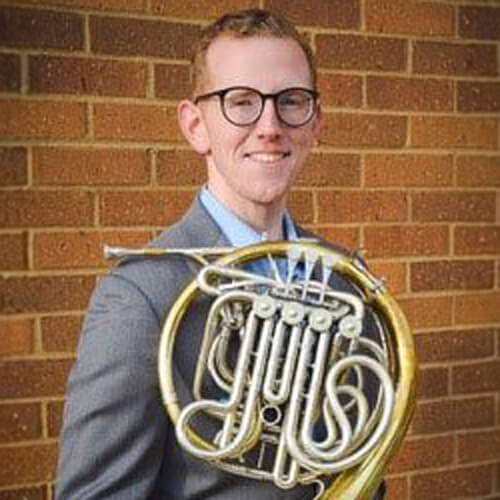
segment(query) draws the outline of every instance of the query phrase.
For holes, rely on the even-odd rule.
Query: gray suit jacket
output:
[[[76,362],[69,378],[60,445],[56,494],[57,500],[202,499],[305,499],[314,497],[314,487],[298,487],[291,490],[280,490],[271,483],[242,478],[223,472],[183,452],[178,445],[171,425],[161,402],[157,373],[157,352],[161,329],[168,311],[184,286],[194,278],[197,268],[183,258],[170,257],[157,259],[136,259],[111,269],[108,275],[100,280],[91,299],[79,343]],[[197,198],[184,218],[152,242],[152,246],[167,248],[215,247],[230,245]],[[175,356],[175,371],[182,396],[191,382],[189,376],[196,361],[205,316],[201,311],[208,307],[202,300],[195,314],[190,315],[178,334]]]

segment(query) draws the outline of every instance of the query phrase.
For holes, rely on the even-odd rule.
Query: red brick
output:
[[[103,10],[138,11],[146,11],[146,3],[142,0],[106,0],[105,4],[102,0],[44,0],[43,3],[45,5],[66,6],[74,8],[79,8],[77,7]],[[38,5],[40,0],[22,0],[22,4],[29,4]]]
[[[427,333],[416,335],[414,339],[418,359],[420,363],[444,362],[465,360],[488,357],[494,355],[494,330],[490,329],[478,329],[476,330],[451,330]]]
[[[331,223],[376,222],[391,222],[407,220],[407,215],[408,209],[405,194],[399,191],[339,191],[330,190],[326,191],[319,191],[317,194],[318,199],[319,223]]]
[[[406,439],[395,458],[388,469],[389,473],[400,472],[430,467],[440,467],[450,464],[453,460],[453,439],[450,437],[434,437],[422,439]]]
[[[480,289],[490,289],[494,287],[495,270],[493,261],[452,261],[446,260],[446,261],[410,263],[410,282],[412,292],[418,292],[436,290],[442,290],[467,289],[471,290]]]
[[[466,38],[473,38],[487,40],[500,40],[500,9],[497,7],[492,7],[482,6],[478,7],[466,6],[459,7],[459,36]]]
[[[328,187],[361,187],[361,168],[359,155],[351,154],[313,153],[308,158],[303,168],[296,181],[296,185],[300,186],[317,187],[323,188]]]
[[[452,368],[452,392],[455,394],[467,394],[485,392],[491,392],[500,390],[500,360],[477,363],[460,366],[456,366]]]
[[[207,171],[203,157],[197,153],[191,150],[169,150],[167,151],[160,151],[157,156],[156,163],[156,179],[158,184],[161,185],[176,187],[190,186],[190,187],[199,186],[205,183],[207,178]]]
[[[461,295],[456,298],[455,320],[457,324],[463,324],[465,325],[487,323],[500,323],[500,292],[495,293],[482,293]]]
[[[0,270],[24,270],[28,268],[27,257],[27,236],[25,233],[17,234],[4,234],[0,233]]]
[[[10,100],[8,101],[0,101],[0,115],[2,119],[0,123],[0,135],[6,138],[24,137],[43,138],[75,138],[82,137],[85,133],[85,104],[62,102]]]
[[[92,193],[81,191],[8,191],[3,194],[3,210],[0,214],[0,226],[7,227],[81,226],[92,225],[93,221],[93,197]]]
[[[48,185],[77,186],[87,185],[94,186],[145,185],[151,183],[150,160],[147,151],[120,149],[95,149],[34,147],[33,152],[33,181],[35,185],[50,186]]]
[[[427,368],[427,369],[420,367],[417,379],[417,393],[419,400],[422,400],[434,398],[441,398],[449,394],[449,382],[448,384],[449,373],[447,368]]]
[[[5,319],[0,322],[0,358],[4,356],[29,354],[33,352],[34,346],[33,332],[34,328],[33,320],[29,319]]]
[[[412,195],[412,220],[419,222],[473,222],[477,221],[488,222],[493,222],[495,219],[496,205],[495,193],[489,192],[471,192],[449,191],[443,191],[441,192],[417,192]]]
[[[81,315],[66,315],[64,316],[54,316],[42,317],[41,322],[42,349],[47,352],[75,353],[76,349],[81,327],[82,319]]]
[[[423,111],[451,111],[453,108],[453,101],[454,91],[452,81],[433,79],[397,78],[389,77],[367,76],[367,101],[368,107],[377,109]]]
[[[387,286],[389,291],[392,295],[396,295],[405,292],[407,288],[406,281],[406,264],[398,263],[376,262],[378,263],[369,262],[369,266],[374,275],[383,279]]]
[[[454,31],[454,9],[452,6],[442,5],[430,2],[415,1],[375,0],[367,0],[366,5],[366,24],[367,30],[371,31],[391,34],[398,33],[418,35],[439,35],[443,36],[452,35]]]
[[[31,47],[51,49],[63,49],[70,50],[83,49],[83,19],[80,15],[48,10],[0,7],[0,45],[11,47]]]
[[[4,490],[0,490],[0,500],[47,500],[47,491],[45,486],[40,486],[38,487],[33,487],[19,488]]]
[[[189,66],[188,65],[172,64],[165,65],[155,65],[154,71],[155,85],[155,96],[172,100],[180,100],[189,97],[192,91],[191,86]],[[183,5],[180,1],[177,5]]]
[[[80,232],[48,232],[35,235],[34,244],[34,269],[70,269],[96,267],[104,267],[110,264],[104,258],[104,244],[139,248],[152,238],[152,233],[145,231],[126,231]]]
[[[490,460],[497,460],[500,455],[500,430],[494,430],[492,431],[476,432],[465,435],[460,435],[458,438],[458,447],[459,463],[466,463]]]
[[[121,191],[103,193],[101,197],[100,212],[100,223],[105,226],[145,226],[149,227],[154,226],[163,226],[171,224],[182,216],[191,203],[194,197],[194,191],[181,190],[169,191]]]
[[[311,228],[312,231],[320,237],[332,243],[338,244],[348,249],[356,249],[360,247],[360,240],[359,229],[356,227],[342,227],[338,225],[334,225],[332,226],[320,226]]]
[[[410,326],[415,329],[424,328],[447,327],[451,325],[452,315],[452,298],[447,296],[435,296],[433,297],[424,297],[401,299],[398,301],[406,315]]]
[[[193,45],[198,38],[199,32],[199,27],[191,24],[169,22],[161,20],[150,20],[91,16],[90,21],[91,52],[128,56],[151,56],[167,58],[188,59]]]
[[[177,124],[177,117],[175,108],[162,105],[112,104],[96,104],[94,108],[94,118],[95,134],[96,138],[139,140],[145,141],[180,142],[183,138]]]
[[[325,26],[343,29],[355,29],[360,27],[360,0],[353,0],[347,3],[343,0],[330,0],[327,2],[312,2],[308,0],[295,0],[292,2],[286,2],[282,0],[265,0],[263,5],[267,8],[284,16],[291,22],[296,25],[304,25]]]
[[[412,432],[416,434],[426,434],[448,432],[464,429],[471,429],[487,427],[494,425],[495,421],[495,406],[493,397],[457,399],[422,403],[418,404],[412,423]]]
[[[44,312],[83,310],[87,305],[89,296],[95,285],[95,276],[80,276],[25,277],[0,278],[0,314]]]
[[[358,147],[370,147],[391,148],[400,147],[404,145],[406,141],[406,128],[407,118],[400,116],[376,115],[367,114],[327,113],[324,116],[325,120],[321,140],[324,145],[347,147],[349,146]]]
[[[420,147],[453,148],[467,148],[496,149],[497,145],[497,124],[495,119],[488,118],[453,117],[451,116],[417,116],[412,117],[411,128],[411,142],[413,146]]]
[[[465,255],[498,254],[500,247],[500,226],[459,226],[455,228],[454,243],[454,252],[458,255]]]
[[[413,476],[411,480],[410,498],[414,499],[437,500],[442,500],[456,498],[478,498],[479,495],[488,495],[492,490],[492,485],[493,467],[489,465],[466,468],[459,468],[448,470],[443,470],[436,472],[429,472]]]
[[[48,359],[44,360],[20,361],[6,361],[0,367],[0,393],[3,398],[17,398],[40,397],[60,395],[64,394],[66,386],[66,382],[73,360],[67,359]]]
[[[384,478],[386,486],[386,493],[384,497],[385,500],[409,500],[409,488],[408,481],[407,477],[395,477],[387,476]]]
[[[319,34],[315,36],[316,44],[316,60],[319,68],[331,68],[349,70],[392,71],[404,71],[407,66],[407,44],[405,40],[389,38],[352,35],[329,35]]]
[[[458,110],[464,112],[491,112],[495,113],[500,111],[500,83],[494,82],[458,82]]]
[[[146,65],[141,63],[78,58],[38,56],[30,57],[29,65],[30,93],[37,93],[78,94],[83,95],[145,97],[146,92]]]
[[[30,483],[46,481],[53,479],[57,456],[57,448],[55,444],[45,445],[38,444],[29,446],[0,448],[0,486],[24,483]]]
[[[495,474],[496,480],[496,491],[500,491],[500,463],[498,463],[496,469],[496,476]],[[498,497],[494,499],[497,500],[499,500]]]
[[[449,235],[448,228],[443,225],[423,226],[425,225],[402,225],[396,226],[367,227],[365,230],[365,246],[368,258],[389,257],[413,257],[446,255],[449,251]]]
[[[41,438],[42,434],[41,409],[39,404],[31,403],[26,404],[10,404],[0,405],[0,442],[9,442],[18,441]]]
[[[288,208],[291,212],[296,220],[301,224],[313,223],[314,219],[313,197],[311,192],[309,191],[292,190],[288,198]]]
[[[151,7],[154,13],[174,17],[195,18],[214,18],[222,15],[227,12],[243,8],[259,7],[259,0],[213,0],[209,2],[201,0],[187,0],[180,2],[165,2],[161,0],[151,0]]]
[[[439,42],[417,41],[414,46],[413,55],[413,72],[426,74],[468,76],[496,76],[498,67],[496,47],[492,45]]]
[[[59,435],[62,423],[64,403],[59,401],[55,402],[56,401],[47,403],[47,419],[48,433],[49,437],[53,437],[57,438]]]
[[[362,81],[361,77],[352,75],[325,73],[323,72],[318,74],[318,89],[320,93],[320,100],[322,105],[327,106],[358,108],[362,106]]]
[[[500,187],[500,156],[494,156],[465,155],[458,156],[456,161],[457,165],[457,185],[468,187],[483,187],[485,188]]]
[[[27,153],[25,148],[19,147],[0,147],[0,186],[26,185],[28,179],[27,168]]]
[[[366,154],[365,159],[365,186],[370,187],[438,187],[451,186],[453,181],[453,159],[451,155],[437,154]]]
[[[19,56],[12,54],[0,54],[0,92],[19,92],[21,85],[21,65]]]

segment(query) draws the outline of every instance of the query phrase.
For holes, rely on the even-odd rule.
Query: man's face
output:
[[[266,100],[263,112],[258,121],[251,125],[242,127],[229,123],[222,114],[219,98],[215,97],[199,103],[202,126],[207,140],[205,153],[208,169],[208,185],[217,197],[238,214],[247,213],[255,204],[278,208],[284,207],[287,194],[319,132],[319,111],[309,123],[297,128],[288,126],[280,122],[271,99]],[[211,43],[206,56],[206,80],[204,93],[236,86],[251,87],[263,93],[275,93],[291,87],[312,88],[311,76],[306,58],[298,43],[290,39],[256,37],[244,39],[223,37]]]

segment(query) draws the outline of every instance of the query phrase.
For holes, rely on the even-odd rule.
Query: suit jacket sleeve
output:
[[[92,298],[84,324],[78,350],[78,358],[69,379],[60,446],[56,494],[57,500],[76,499],[129,499],[131,482],[133,481],[134,498],[147,498],[154,487],[154,482],[161,464],[162,451],[165,439],[165,415],[158,390],[156,370],[156,354],[159,335],[159,319],[148,299],[134,283],[119,275],[111,275],[101,280]]]

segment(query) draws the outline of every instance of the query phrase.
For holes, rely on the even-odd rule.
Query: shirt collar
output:
[[[256,244],[264,240],[263,234],[258,232],[238,217],[213,195],[206,185],[201,189],[200,200],[206,209],[220,227],[232,246],[237,247],[241,247]],[[294,241],[298,239],[298,235],[293,220],[288,211],[285,210],[283,217],[283,225],[284,239]]]

